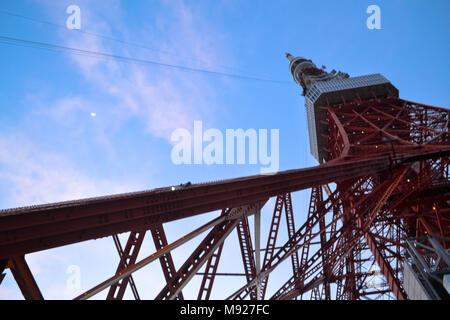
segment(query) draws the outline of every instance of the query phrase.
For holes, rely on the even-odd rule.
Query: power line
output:
[[[194,61],[198,63],[206,63],[203,60],[195,58],[189,57],[185,57],[181,56],[177,53],[165,50],[158,49],[150,47],[140,44],[127,41],[113,37],[100,34],[80,29],[72,29],[71,32],[75,31],[76,32],[90,36],[116,42],[122,44],[139,48],[169,55],[176,55],[179,59],[187,61]],[[0,14],[2,14],[26,20],[37,23],[44,24],[61,29],[61,30],[68,31],[67,26],[48,21],[43,20],[4,10],[0,10]],[[245,72],[245,71],[227,66],[221,65],[214,62],[214,65],[224,69],[227,69],[232,71]]]
[[[14,45],[24,47],[61,51],[65,51],[80,55],[95,57],[104,57],[124,62],[136,64],[155,65],[163,67],[171,68],[183,71],[203,73],[220,76],[222,76],[246,80],[284,84],[291,84],[291,82],[279,80],[267,79],[242,75],[228,73],[205,69],[201,69],[177,65],[159,62],[151,60],[129,57],[101,52],[82,49],[42,42],[28,40],[4,36],[0,36],[0,43],[8,45]]]
[[[168,54],[175,54],[172,52],[166,51],[158,49],[153,48],[139,44],[130,42],[120,39],[91,32],[80,29],[74,29],[70,32],[76,32],[112,41],[119,42],[119,43],[137,47],[157,52]],[[15,13],[7,11],[0,10],[0,14],[8,15],[14,17],[23,19],[42,24],[45,24],[62,29],[62,30],[66,31],[68,30],[66,26],[52,22],[47,21],[34,18]],[[193,59],[198,61],[201,62],[201,60]]]

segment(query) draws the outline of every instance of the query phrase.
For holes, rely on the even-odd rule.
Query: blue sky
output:
[[[284,52],[311,58],[317,65],[346,72],[354,76],[381,72],[399,89],[401,98],[447,108],[450,95],[448,88],[450,28],[448,1],[219,1],[159,1],[5,0],[0,3],[0,10],[51,23],[41,23],[0,13],[0,35],[197,68],[283,81],[284,83],[253,81],[202,73],[185,72],[166,67],[125,63],[115,60],[74,55],[68,52],[59,52],[0,44],[0,208],[12,207],[154,188],[188,181],[201,182],[260,173],[260,165],[174,165],[171,161],[171,133],[178,128],[192,129],[194,120],[201,120],[205,129],[280,129],[280,170],[311,166],[317,164],[309,153],[306,118],[301,90],[292,80]],[[86,290],[113,274],[117,263],[112,240],[108,238],[29,255],[27,259],[46,298],[69,298],[75,296],[66,289],[67,266],[79,265],[82,273],[82,289]],[[137,284],[144,297],[151,298],[160,291],[162,274],[158,263],[136,274]],[[82,15],[82,33],[64,28],[67,19],[66,8],[73,4],[79,5]],[[381,30],[368,30],[366,8],[373,3],[381,8]],[[308,203],[306,191],[294,195],[297,226],[304,221]],[[225,250],[223,270],[242,272],[242,261],[233,250]],[[21,297],[9,273],[0,289],[0,299]],[[167,226],[169,240],[173,241],[185,233],[183,221]],[[216,284],[220,289],[215,298],[225,298],[230,292],[227,284],[240,279],[219,279]],[[174,263],[180,267],[188,250],[177,250]],[[263,222],[269,223],[274,201],[263,210]],[[149,235],[140,258],[154,251]],[[193,225],[199,225],[212,217],[215,213],[191,219]],[[191,289],[186,288],[187,296],[196,297],[198,281],[194,280]],[[93,33],[124,41],[122,43],[87,34]],[[228,242],[236,243],[234,234]],[[195,241],[187,247],[195,248]]]

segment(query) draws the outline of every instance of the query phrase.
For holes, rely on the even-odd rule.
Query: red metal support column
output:
[[[24,256],[19,256],[9,259],[9,267],[23,295],[26,300],[42,300],[44,299],[40,290],[29,268]]]
[[[209,258],[206,266],[204,275],[201,283],[197,300],[209,300],[217,271],[224,243],[222,243],[214,254]]]
[[[356,221],[354,220],[357,203],[356,205],[357,199],[352,195],[349,197],[344,197],[342,207],[344,215],[343,220],[343,225],[345,229],[344,238],[344,242],[349,246],[343,262],[345,266],[346,274],[346,280],[343,289],[343,293],[347,298],[349,300],[355,300],[360,297],[357,288],[356,278],[355,256],[357,252],[355,247],[360,240],[359,237],[355,238]],[[337,187],[341,189],[345,189],[349,187],[353,181],[350,182],[346,181]],[[362,188],[354,191],[360,191],[363,187]]]
[[[286,193],[284,196],[285,212],[288,232],[287,233],[289,238],[295,237],[294,236],[295,232],[295,228],[294,215],[291,197],[291,193]],[[298,277],[299,273],[299,260],[298,251],[295,251],[291,256],[292,263],[293,273],[295,277]]]
[[[121,261],[122,263],[123,268],[126,268],[128,265],[126,261],[128,260],[124,257],[123,249],[118,236],[119,235],[113,235],[113,239]],[[140,300],[140,299],[134,280],[132,275],[128,276],[128,281],[132,290],[134,296],[136,300]],[[126,287],[126,282],[122,281],[124,287]],[[117,296],[117,300],[120,300],[124,297],[121,296],[120,299]],[[120,294],[123,295],[124,291]]]
[[[130,265],[135,263],[141,246],[145,236],[146,230],[142,231],[133,231],[131,232],[124,250],[122,250],[119,240],[117,236],[113,237],[117,249],[120,257],[120,261],[115,274],[120,274],[121,271]],[[135,286],[134,281],[131,276],[129,276],[117,282],[110,287],[107,297],[107,300],[122,300],[129,282],[131,283],[132,289],[136,300],[140,299]]]
[[[329,249],[325,249],[327,241],[327,230],[325,218],[325,215],[319,219],[319,227],[323,232],[320,233],[320,244],[323,252],[322,261],[322,265],[324,277],[323,288],[321,293],[317,287],[316,296],[321,300],[322,298],[326,300],[330,300],[331,296],[330,285],[330,280],[331,276],[330,268],[328,263]],[[329,233],[331,238],[332,234],[333,235],[336,228],[336,221],[331,227]],[[323,196],[321,195],[319,206],[323,205]],[[336,207],[333,208],[333,213],[335,213]],[[322,193],[322,187],[320,191]]]
[[[322,200],[321,187],[313,187],[311,190],[310,203],[307,217],[307,221],[313,221],[311,220],[314,214],[319,211],[318,205]],[[300,261],[300,266],[303,267],[306,263],[308,259],[310,245],[309,244],[312,237],[312,228],[310,228],[308,233],[305,236],[304,244],[302,248],[301,260]]]
[[[270,261],[273,255],[275,248],[277,236],[278,234],[280,221],[284,202],[283,195],[279,195],[276,199],[275,204],[274,211],[269,232],[264,258],[262,266],[264,268],[266,264]],[[261,295],[264,300],[267,287],[268,276],[262,280],[261,285]]]
[[[199,290],[197,300],[209,300],[211,293],[216,274],[224,244],[224,242],[222,242],[218,249],[214,252],[208,260]],[[229,210],[222,209],[221,217],[222,216],[229,214]]]
[[[169,283],[176,273],[175,266],[172,257],[171,252],[168,252],[162,256],[159,260],[165,277],[166,282]],[[154,241],[155,247],[157,251],[168,245],[167,238],[162,224],[160,224],[151,229],[151,233]],[[184,300],[181,290],[177,296],[177,299]]]
[[[243,263],[246,276],[247,282],[251,282],[256,276],[256,266],[254,253],[249,225],[247,217],[243,217],[239,222],[236,227]],[[255,290],[251,290],[250,295],[252,300],[256,300],[257,296]]]
[[[365,234],[365,239],[368,245],[374,256],[375,260],[380,268],[382,273],[386,279],[389,286],[391,290],[394,294],[398,300],[403,300],[407,299],[406,293],[404,291],[399,281],[395,276],[391,266],[390,265],[383,256],[381,251],[379,249],[377,243],[374,239],[373,236],[368,233]]]
[[[316,211],[318,211],[318,206],[321,201],[322,203],[321,187],[312,187],[311,192],[310,201],[307,218],[307,221],[312,221],[311,218]],[[302,247],[300,264],[300,268],[303,268],[307,264],[310,246],[310,242],[312,238],[312,228],[310,228],[308,233],[305,236],[304,244]],[[300,274],[294,274],[294,278],[304,275]]]

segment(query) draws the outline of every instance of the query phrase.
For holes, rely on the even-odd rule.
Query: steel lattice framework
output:
[[[115,275],[76,298],[86,299],[103,290],[108,290],[107,299],[122,299],[129,285],[136,299],[140,299],[132,273],[155,261],[160,261],[166,285],[156,294],[156,299],[184,299],[182,290],[194,275],[203,275],[197,299],[210,299],[226,237],[236,230],[239,243],[246,283],[227,299],[356,299],[375,297],[408,298],[403,286],[402,271],[406,239],[430,234],[443,238],[450,236],[450,191],[449,158],[450,153],[449,110],[399,99],[397,89],[384,81],[355,86],[347,74],[324,71],[315,67],[311,60],[289,56],[291,74],[302,87],[314,113],[308,120],[318,148],[315,152],[321,165],[310,168],[285,171],[270,175],[253,176],[175,188],[169,187],[147,191],[0,211],[0,274],[9,267],[26,299],[43,299],[42,295],[25,260],[25,254],[111,235],[118,252],[118,267]],[[216,210],[222,211],[218,217],[169,244],[162,224]],[[291,260],[292,276],[271,296],[266,295],[270,275],[284,260]],[[265,248],[260,247],[260,210],[272,196],[276,199]],[[181,266],[176,267],[170,252],[200,234],[205,237]],[[295,213],[290,193],[311,188],[311,198],[305,221],[298,221],[300,215]],[[146,233],[151,233],[156,251],[144,259],[136,261]],[[130,232],[124,248],[116,234]],[[280,231],[286,234],[288,240],[280,245],[277,240]],[[254,240],[248,220],[254,214]],[[280,230],[281,219],[286,219],[287,230]],[[324,89],[324,85],[337,88],[332,90]]]

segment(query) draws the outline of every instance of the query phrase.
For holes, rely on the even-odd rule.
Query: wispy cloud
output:
[[[173,129],[191,127],[194,120],[199,119],[206,121],[213,119],[214,109],[214,88],[205,76],[154,66],[147,66],[128,64],[105,58],[71,54],[70,58],[87,83],[95,89],[95,96],[83,97],[83,99],[95,99],[98,105],[99,101],[106,100],[99,113],[109,114],[111,122],[124,121],[133,118],[140,119],[148,132],[153,136],[169,140]],[[212,67],[215,61],[219,60],[218,46],[214,46],[215,33],[196,22],[191,9],[182,2],[164,4],[174,19],[162,20],[158,18],[152,23],[146,23],[139,33],[146,34],[156,30],[158,35],[146,37],[141,43],[147,44],[149,39],[159,51],[150,54],[148,50],[122,45],[84,33],[73,32],[69,38],[66,31],[61,38],[67,46],[105,53],[145,58],[151,55],[152,59],[167,62],[180,59],[175,53],[180,51],[180,56],[189,57],[191,63],[202,61],[203,67]],[[96,3],[81,1],[83,17],[90,23],[83,24],[90,32],[109,36],[111,31],[106,21],[97,13],[104,9]],[[111,3],[114,10],[108,10],[108,21],[118,29],[123,30],[116,38],[127,40],[127,34],[132,33],[122,21],[119,0]]]
[[[12,206],[18,206],[83,198],[140,189],[142,186],[128,182],[120,182],[107,179],[95,178],[83,171],[63,155],[43,149],[21,135],[5,135],[0,137],[0,177],[6,185],[10,186],[9,191],[10,198],[1,207]]]

